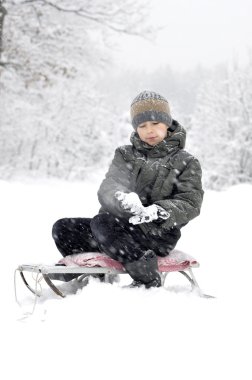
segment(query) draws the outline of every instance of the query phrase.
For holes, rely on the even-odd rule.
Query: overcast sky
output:
[[[225,61],[229,61],[234,57],[238,58],[240,62],[246,62],[248,51],[248,47],[252,47],[252,0],[156,0],[152,2],[153,9],[150,21],[157,26],[161,25],[166,27],[158,34],[155,45],[153,45],[139,38],[132,38],[123,39],[120,50],[117,54],[118,63],[123,62],[125,65],[131,67],[143,67],[147,70],[151,70],[157,67],[161,64],[169,64],[173,67],[182,70],[194,67],[200,63],[205,66],[210,66]]]

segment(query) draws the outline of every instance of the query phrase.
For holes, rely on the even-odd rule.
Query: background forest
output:
[[[149,55],[153,54],[159,31],[163,26],[150,21],[154,2],[122,0],[115,1],[65,0],[9,0],[0,2],[1,37],[0,44],[0,178],[6,180],[58,178],[69,180],[82,180],[88,178],[95,172],[105,172],[117,145],[126,144],[132,131],[129,120],[130,101],[141,91],[147,89],[159,92],[169,99],[173,117],[182,123],[187,130],[187,150],[196,155],[202,163],[205,188],[220,190],[236,183],[252,183],[252,51],[247,47],[247,63],[242,65],[234,54],[231,60],[207,66],[200,64],[181,70],[181,65],[169,64],[169,59],[150,68],[140,46],[149,46]],[[129,48],[129,59],[140,65],[128,65],[125,58],[120,61],[116,58],[118,50],[123,47],[125,51],[137,39],[140,47],[134,57]]]

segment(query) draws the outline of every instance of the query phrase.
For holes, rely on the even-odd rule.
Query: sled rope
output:
[[[35,294],[32,308],[31,312],[24,312],[22,319],[28,318],[28,317],[33,315],[34,313],[37,302],[38,296],[40,296],[42,293],[42,286],[40,282],[42,281],[43,277],[40,272],[37,272],[33,271],[32,273],[32,277],[35,282]],[[18,299],[17,293],[16,274],[18,270],[17,268],[14,273],[14,287],[15,299],[18,305],[21,307],[21,304]],[[38,291],[38,284],[40,289],[39,290],[39,294]],[[36,272],[36,277],[35,275]]]
[[[14,273],[14,287],[15,299],[19,306],[21,307],[21,305],[19,301],[18,300],[17,293],[16,278],[16,274],[18,270],[17,268]]]

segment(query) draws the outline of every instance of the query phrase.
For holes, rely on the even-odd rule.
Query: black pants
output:
[[[175,229],[166,235],[164,240],[158,237],[148,236],[144,235],[140,227],[129,224],[127,220],[123,219],[119,219],[108,213],[101,213],[92,218],[65,218],[59,220],[54,224],[52,234],[55,242],[58,249],[64,257],[75,253],[86,252],[95,252],[99,251],[105,253],[112,258],[123,263],[135,261],[142,257],[145,251],[149,249],[153,250],[158,256],[167,256],[175,246],[180,237],[180,233],[179,229]]]

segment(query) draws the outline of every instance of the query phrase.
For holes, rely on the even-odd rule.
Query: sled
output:
[[[19,265],[15,271],[14,282],[16,300],[18,303],[16,289],[16,273],[19,272],[22,279],[27,288],[34,294],[36,298],[41,296],[42,292],[42,286],[39,292],[39,286],[42,278],[54,293],[63,298],[66,296],[50,278],[49,275],[53,273],[73,273],[78,275],[73,281],[77,281],[83,286],[87,285],[89,276],[104,274],[104,282],[113,283],[116,275],[120,275],[127,274],[122,264],[103,253],[97,252],[91,252],[76,254],[62,258],[57,265],[27,264]],[[176,272],[180,273],[190,282],[192,290],[197,292],[200,297],[212,298],[214,297],[203,294],[192,270],[199,267],[199,262],[189,255],[179,250],[174,250],[166,257],[158,257],[158,266],[162,282],[162,286],[164,286],[167,275],[171,272]],[[25,276],[25,272],[30,272],[35,276],[34,281],[35,283],[33,287],[29,284]]]

